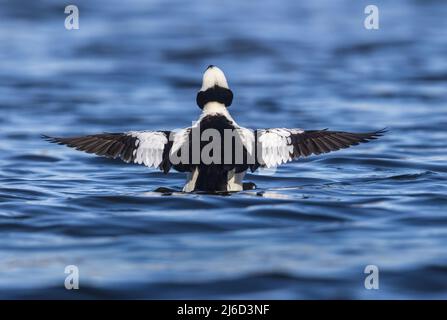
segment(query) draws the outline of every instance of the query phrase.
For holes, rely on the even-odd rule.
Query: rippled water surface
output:
[[[209,1],[79,1],[74,1],[80,8],[80,30],[65,31],[63,1],[9,1],[1,1],[0,20],[0,298],[317,298],[447,298],[447,141],[447,3],[443,1],[375,1],[380,9],[380,29],[372,32],[363,28],[365,1]],[[153,191],[158,187],[180,188],[185,180],[183,174],[173,172],[168,175],[143,167],[92,156],[42,141],[39,134],[69,135],[148,129],[171,129],[188,126],[200,113],[194,102],[203,70],[209,63],[222,67],[236,96],[230,110],[240,124],[251,128],[284,127],[362,131],[389,127],[389,133],[378,141],[327,155],[311,157],[280,167],[275,176],[251,174],[246,179],[257,184],[258,189],[225,196],[177,193],[167,197]],[[80,291],[64,290],[64,267],[75,264],[80,269]],[[380,290],[365,290],[363,269],[372,263],[380,269]]]

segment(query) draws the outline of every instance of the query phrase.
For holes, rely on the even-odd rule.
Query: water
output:
[[[80,10],[80,31],[64,30],[64,2],[47,0],[28,2],[3,0],[0,18],[0,298],[326,298],[447,298],[447,156],[446,152],[447,104],[447,3],[443,1],[374,1],[380,7],[380,29],[372,32],[363,28],[365,1],[255,1],[163,1],[75,1]],[[275,176],[248,175],[247,180],[255,182],[259,189],[226,196],[191,194],[160,195],[152,191],[158,187],[181,187],[185,177],[179,173],[164,174],[150,169],[88,155],[40,140],[40,133],[62,136],[147,129],[173,129],[190,125],[200,112],[194,102],[204,68],[211,63],[222,67],[236,96],[230,110],[240,124],[251,128],[284,127],[362,131],[388,127],[391,131],[379,141],[323,156],[312,157],[280,167]],[[80,290],[64,290],[64,267],[75,264],[80,270]],[[380,267],[380,290],[364,289],[364,267],[371,264]]]

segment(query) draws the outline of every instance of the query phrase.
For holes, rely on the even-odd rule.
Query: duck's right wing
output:
[[[361,133],[355,133],[339,131],[319,130],[306,130],[296,129],[277,128],[273,129],[263,129],[255,131],[257,154],[257,164],[252,166],[252,170],[260,166],[270,168],[291,161],[300,157],[306,157],[313,154],[317,155],[322,153],[326,153],[346,148],[376,139],[384,134],[387,130],[381,130],[373,132]]]

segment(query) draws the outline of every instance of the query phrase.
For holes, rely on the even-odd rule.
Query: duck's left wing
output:
[[[275,129],[263,129],[255,131],[257,154],[257,165],[251,168],[255,169],[259,166],[271,168],[286,162],[291,161],[300,157],[306,157],[312,154],[316,155],[346,148],[373,140],[383,135],[386,131],[385,129],[377,131],[364,133],[355,133],[339,131],[321,130],[309,130],[295,129],[277,128]]]
[[[124,133],[107,133],[65,138],[41,136],[48,141],[74,148],[81,151],[111,158],[119,158],[128,163],[142,164],[148,167],[160,168],[163,172],[168,172],[171,166],[169,159],[169,150],[173,144],[169,142],[170,131],[132,131]]]

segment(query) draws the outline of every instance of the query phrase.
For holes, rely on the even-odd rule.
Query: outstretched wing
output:
[[[383,135],[387,131],[383,129],[378,131],[365,133],[354,133],[338,131],[320,130],[309,130],[277,128],[278,129],[265,129],[256,131],[258,159],[257,164],[252,170],[260,166],[271,168],[286,162],[291,161],[300,157],[306,157],[312,154],[316,155],[346,148],[373,140]]]
[[[159,168],[165,172],[168,172],[171,166],[169,159],[169,150],[173,144],[169,140],[170,131],[133,131],[125,133],[107,133],[83,136],[75,137],[60,138],[56,137],[42,136],[46,140],[51,142],[71,147],[81,151],[111,158],[119,158],[128,163],[142,164],[148,167],[152,167]]]

